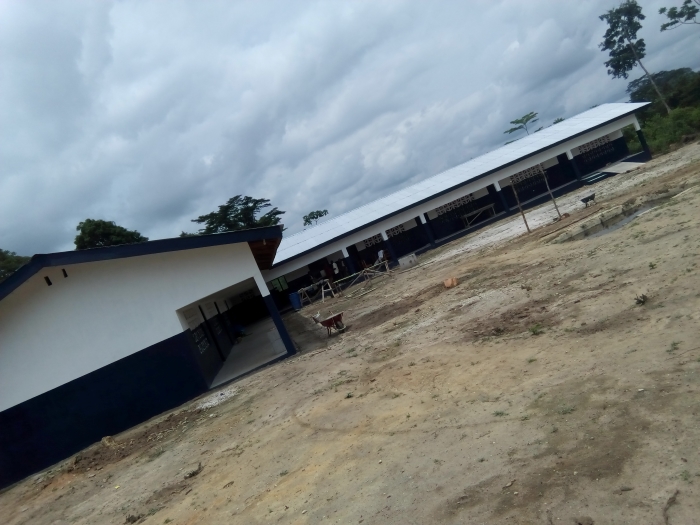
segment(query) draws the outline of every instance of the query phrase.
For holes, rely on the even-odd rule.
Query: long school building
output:
[[[270,267],[282,236],[282,227],[276,226],[221,234],[161,240],[137,244],[34,256],[30,262],[0,284],[0,488],[61,460],[108,435],[116,434],[251,370],[296,352],[260,271]]]
[[[289,293],[310,283],[310,274],[317,274],[331,263],[342,260],[350,273],[360,269],[363,261],[369,264],[374,262],[380,249],[386,250],[394,260],[409,253],[421,252],[445,243],[512,214],[518,213],[518,200],[524,210],[550,199],[543,172],[555,196],[582,187],[587,175],[629,157],[629,150],[622,133],[623,128],[630,126],[634,128],[644,151],[634,157],[635,161],[649,160],[651,155],[634,112],[648,103],[618,103],[601,105],[394,193],[283,239],[272,268],[262,273],[279,304],[285,304]]]

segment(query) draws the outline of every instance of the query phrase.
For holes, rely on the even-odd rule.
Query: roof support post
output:
[[[381,233],[382,238],[386,247],[389,252],[390,257],[392,261],[398,262],[398,257],[397,259],[396,253],[392,244],[388,236],[384,230],[382,230]]]
[[[499,184],[498,181],[494,181],[493,185],[492,185],[495,191],[499,198],[501,204],[505,213],[510,213],[510,208]],[[491,192],[491,187],[486,187],[490,194]]]
[[[560,220],[562,217],[555,199],[549,185],[547,177],[546,172],[543,167],[542,164],[538,164],[538,166],[543,177],[545,181],[547,189],[552,200],[555,208],[559,217]]]
[[[511,186],[513,190],[519,210],[526,227],[528,233],[531,233],[531,231],[528,224],[523,210],[520,202],[517,190],[515,183],[511,181]]]
[[[434,234],[432,228],[427,219],[426,214],[422,213],[419,216],[419,222],[422,226],[428,238],[429,242],[431,246],[435,246],[435,241]]]
[[[581,180],[582,176],[580,169],[574,156],[571,150],[567,150],[566,153],[567,158],[571,164],[573,168],[576,178],[579,182]]]
[[[287,356],[291,356],[296,354],[296,348],[286,328],[272,297],[267,289],[265,290],[260,290],[261,293],[266,292],[263,296],[263,300],[284,345],[287,351]]]

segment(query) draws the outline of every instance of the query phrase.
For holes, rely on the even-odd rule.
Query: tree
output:
[[[14,252],[6,250],[0,249],[0,282],[6,279],[22,266],[30,261],[30,257],[22,256],[18,255]]]
[[[207,234],[220,233],[250,228],[278,225],[284,212],[275,207],[265,213],[258,218],[256,217],[262,210],[271,206],[269,199],[257,199],[247,196],[236,195],[228,200],[225,204],[219,206],[218,210],[192,220],[192,222],[206,225],[203,229],[198,230],[198,234]]]
[[[565,119],[561,117],[557,117],[553,122],[553,124],[556,124],[564,121]]]
[[[665,93],[668,104],[673,108],[690,107],[700,107],[700,72],[695,72],[689,68],[681,68],[668,71],[662,71],[652,74],[651,77],[660,89]],[[654,101],[652,104],[642,109],[638,116],[644,122],[653,115],[666,114],[666,110],[655,95],[653,86],[646,76],[642,76],[641,78],[631,81],[627,87],[631,102]]]
[[[324,209],[325,210],[321,210],[313,211],[308,214],[303,216],[304,226],[308,226],[312,225],[312,222],[317,225],[318,220],[323,217],[328,215],[328,211]]]
[[[537,117],[538,113],[530,112],[522,117],[514,120],[509,123],[515,125],[515,127],[505,131],[504,134],[510,134],[517,131],[521,130],[525,130],[529,136],[528,124],[533,124],[538,121]]]
[[[608,51],[610,59],[604,63],[608,69],[607,73],[615,78],[628,78],[628,73],[638,64],[643,70],[650,81],[669,114],[671,110],[649,73],[641,61],[645,56],[645,40],[637,38],[637,32],[642,28],[641,21],[645,19],[641,8],[635,0],[626,0],[616,8],[610,10],[598,18],[608,23],[608,28],[600,45],[601,51]]]
[[[697,19],[697,16],[700,11],[700,0],[684,0],[680,8],[676,7],[667,8],[665,7],[659,9],[659,14],[665,14],[669,21],[661,25],[661,31],[664,31],[685,25],[696,24],[700,25],[700,23]]]
[[[149,241],[136,230],[128,230],[125,228],[117,225],[112,221],[87,219],[79,223],[76,229],[79,233],[75,238],[75,245],[77,250],[110,246],[139,243]]]

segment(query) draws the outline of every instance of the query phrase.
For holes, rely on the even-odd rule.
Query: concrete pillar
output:
[[[222,350],[220,347],[214,332],[211,327],[209,322],[206,317],[202,308],[199,304],[198,308],[204,320],[204,324],[206,328],[207,335],[213,344],[221,360],[225,362],[226,358]]]
[[[419,222],[422,226],[429,240],[430,245],[433,246],[435,245],[435,240],[434,235],[432,229],[430,225],[426,219],[425,214],[419,214]]]
[[[637,136],[644,151],[648,160],[651,160],[652,158],[651,152],[649,148],[642,130],[640,125],[635,115],[633,123]]]
[[[494,181],[493,185],[492,185],[499,198],[505,212],[508,213],[510,212],[510,208],[500,186],[498,181]],[[486,188],[491,194],[491,188],[490,186]]]
[[[576,177],[578,181],[580,181],[582,176],[580,169],[571,151],[567,149],[566,153],[567,157],[573,168]]]
[[[353,274],[357,271],[355,267],[355,265],[346,248],[342,248],[342,252],[344,259],[345,264],[349,274]]]
[[[647,143],[644,135],[642,130],[640,129],[636,131],[636,132],[641,145],[645,153],[648,160],[652,160],[652,155],[649,147]]]
[[[268,291],[268,294],[263,296],[264,301],[269,313],[287,351],[287,356],[296,355],[296,349],[276,306],[271,296]]]
[[[393,245],[392,245],[390,240],[385,231],[381,231],[381,235],[388,250],[390,255],[391,260],[397,263],[398,261]]]

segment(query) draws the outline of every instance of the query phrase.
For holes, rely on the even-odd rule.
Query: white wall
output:
[[[247,243],[235,244],[90,263],[44,268],[0,302],[0,411],[22,402],[175,335],[183,331],[176,310],[252,276],[267,295],[267,288]],[[48,276],[54,284],[48,287],[43,276]],[[63,278],[61,268],[66,268],[69,277]]]
[[[341,249],[359,243],[357,248],[364,247],[361,241],[420,215],[431,211],[458,198],[478,191],[492,184],[539,163],[549,166],[557,163],[556,157],[592,140],[618,131],[627,126],[637,122],[635,115],[630,115],[546,150],[473,182],[395,215],[380,222],[333,242],[323,247],[264,272],[265,280],[270,280],[290,272],[300,267]]]

